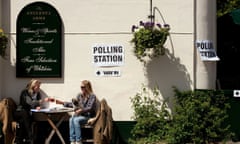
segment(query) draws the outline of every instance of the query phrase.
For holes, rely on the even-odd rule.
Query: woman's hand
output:
[[[44,99],[44,101],[49,102],[54,102],[56,100],[53,98],[48,97]]]
[[[56,99],[56,104],[64,104],[64,102]]]
[[[79,115],[80,114],[81,114],[83,110],[80,108],[81,109],[77,109],[75,112],[75,114]]]

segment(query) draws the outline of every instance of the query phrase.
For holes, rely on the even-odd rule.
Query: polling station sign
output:
[[[120,66],[124,64],[124,47],[122,45],[116,44],[96,44],[92,46],[93,61],[94,65],[99,66]]]
[[[200,40],[202,41],[198,40],[200,41],[196,41],[196,47],[198,50],[200,54],[201,60],[204,61],[216,61],[221,60],[218,57],[214,48],[213,42],[209,40]]]

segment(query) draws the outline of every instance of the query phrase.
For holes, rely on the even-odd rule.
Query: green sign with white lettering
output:
[[[62,77],[62,22],[60,17],[58,13],[55,8],[48,4],[43,2],[35,2],[28,5],[22,9],[18,16],[17,23],[17,50],[16,73],[16,77]]]

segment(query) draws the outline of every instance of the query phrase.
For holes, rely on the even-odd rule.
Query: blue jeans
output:
[[[73,115],[69,120],[70,137],[70,139],[71,142],[76,142],[81,141],[82,138],[81,133],[81,125],[86,124],[88,119],[90,118],[85,116],[79,115]]]

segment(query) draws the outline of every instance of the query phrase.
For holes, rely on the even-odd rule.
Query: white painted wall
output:
[[[209,13],[216,13],[216,1],[203,0],[200,2],[201,1],[196,1],[196,24],[197,22],[196,29],[196,40],[208,40],[212,41],[214,46],[216,47],[216,20],[217,22],[216,14],[214,15],[209,15]],[[215,88],[216,82],[215,83],[216,68],[216,62],[206,62],[198,61],[196,64],[196,86],[198,89],[202,89],[211,88],[211,89]],[[199,53],[196,57],[196,59],[199,59]],[[206,11],[202,11],[205,7]],[[202,30],[207,29],[207,32]]]
[[[95,93],[100,99],[105,98],[111,107],[114,120],[130,120],[133,115],[133,111],[131,107],[130,97],[132,97],[141,90],[142,83],[152,87],[158,85],[164,98],[173,97],[172,86],[175,86],[182,90],[194,89],[194,64],[195,60],[194,49],[194,0],[153,0],[153,6],[157,8],[156,15],[156,21],[161,23],[165,22],[171,26],[171,34],[166,44],[169,53],[153,61],[146,67],[136,59],[133,53],[133,45],[129,44],[132,37],[131,28],[133,24],[138,24],[140,20],[146,21],[150,10],[150,0],[90,0],[86,1],[76,0],[42,0],[55,7],[58,11],[63,21],[64,29],[63,78],[38,78],[43,82],[42,89],[50,96],[54,96],[63,100],[69,100],[78,93],[81,80],[87,79],[92,82]],[[10,26],[11,47],[9,50],[10,55],[8,60],[3,61],[3,67],[0,71],[2,82],[0,92],[1,97],[9,96],[14,98],[18,102],[20,92],[25,86],[30,79],[28,78],[16,78],[15,74],[16,52],[16,20],[19,13],[23,7],[36,0],[10,0],[9,7],[9,16]],[[102,68],[97,67],[92,64],[92,56],[91,49],[94,44],[119,44],[124,46],[125,52],[125,62],[123,66],[116,67]],[[105,69],[121,71],[121,77],[100,77],[95,75],[95,71]],[[6,2],[9,0],[2,0]]]

